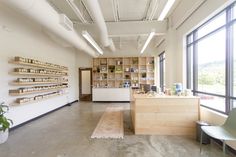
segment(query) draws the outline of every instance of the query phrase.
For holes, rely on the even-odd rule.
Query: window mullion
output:
[[[227,25],[226,26],[226,113],[230,113],[229,112],[232,108],[233,104],[233,100],[229,98],[232,96],[233,96],[233,61],[233,25],[230,25],[230,21],[232,20],[232,8],[230,7],[228,7],[226,11],[226,16],[227,16],[226,20]]]
[[[192,49],[193,53],[192,52],[193,56],[193,94],[195,95],[196,93],[194,91],[197,91],[198,90],[197,86],[198,80],[197,81],[198,73],[198,66],[197,68],[198,62],[197,47],[197,43],[196,41],[193,45],[193,51]],[[193,41],[195,41],[197,37],[197,31],[194,31],[193,34]]]

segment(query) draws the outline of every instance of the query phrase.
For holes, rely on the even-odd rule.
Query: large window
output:
[[[193,93],[201,98],[201,105],[219,112],[223,113],[227,113],[234,107],[236,107],[236,13],[235,2],[219,13],[199,27],[187,35],[186,46],[187,44],[187,88],[192,89]]]
[[[162,92],[164,92],[165,82],[165,52],[162,52],[159,56],[159,66],[160,76],[159,74],[160,78],[160,87]]]

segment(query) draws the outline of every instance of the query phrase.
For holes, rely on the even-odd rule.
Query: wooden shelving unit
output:
[[[37,73],[33,73],[21,72],[9,72],[9,74],[13,75],[17,75],[32,76],[41,76],[56,77],[60,77],[67,76],[69,75],[64,75],[50,74]]]
[[[18,102],[15,102],[11,104],[12,106],[17,105],[23,105],[27,104],[40,102],[48,99],[60,96],[64,95],[66,94],[56,94],[58,95],[49,96],[46,98],[42,98],[44,99],[30,101],[22,103]]]
[[[155,62],[154,57],[119,57],[115,58],[94,58],[93,61],[93,86],[96,87],[120,88],[125,87],[131,86],[132,87],[139,87],[140,84],[147,84],[154,85],[155,81]]]
[[[12,96],[17,96],[30,95],[40,93],[44,93],[39,95],[34,95],[34,97],[18,97],[13,104],[27,104],[29,103],[41,101],[52,97],[63,95],[64,91],[64,89],[68,88],[68,81],[65,77],[69,76],[68,75],[68,68],[64,66],[59,65],[40,61],[33,59],[26,58],[20,57],[14,57],[14,59],[10,60],[9,63],[21,66],[22,67],[18,67],[14,68],[12,72],[9,72],[10,75],[19,76],[24,76],[24,78],[19,78],[19,77],[9,83],[9,84],[14,86],[18,86],[21,88],[15,89],[10,89],[9,91],[9,95]],[[25,87],[27,86],[32,86],[30,87]],[[30,78],[28,77],[31,76]],[[53,93],[48,93],[51,92]]]
[[[28,63],[20,61],[10,60],[9,63],[12,64],[20,65],[34,67],[39,68],[50,69],[60,71],[68,71],[68,68],[64,68],[60,67],[62,68],[53,67],[46,65],[38,64]]]
[[[68,84],[68,82],[11,82],[8,84],[16,86],[21,86],[36,85],[51,84]]]

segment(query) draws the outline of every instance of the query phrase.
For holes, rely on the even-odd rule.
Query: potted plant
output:
[[[4,115],[9,109],[10,108],[6,105],[5,104],[3,101],[1,104],[0,102],[0,144],[1,144],[7,141],[9,132],[8,131],[9,128],[12,123],[13,125],[13,121],[11,119],[7,119]]]

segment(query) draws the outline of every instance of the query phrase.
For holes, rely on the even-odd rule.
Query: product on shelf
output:
[[[35,101],[38,101],[49,98],[55,96],[64,94],[63,93],[63,91],[56,91],[58,92],[46,93],[48,94],[37,95],[33,97],[26,97],[18,98],[16,99],[16,103],[23,104],[23,103],[27,103]]]
[[[39,91],[49,90],[56,89],[64,88],[68,88],[68,84],[61,84],[57,85],[43,86],[41,86],[27,87],[15,89],[16,90],[9,90],[9,93],[14,94],[21,94],[34,92]]]
[[[52,70],[38,69],[21,68],[14,68],[14,72],[25,73],[40,74],[56,75],[61,75],[66,76],[67,74],[67,72],[56,71]]]
[[[54,83],[61,82],[68,82],[68,79],[64,78],[17,78],[15,82],[20,83],[35,83],[40,82],[38,83],[45,82],[50,82]]]
[[[14,61],[26,63],[38,65],[44,66],[48,66],[49,68],[52,67],[50,68],[55,68],[67,70],[68,68],[64,66],[62,66],[55,64],[44,62],[33,59],[27,58],[16,56],[14,59]]]

